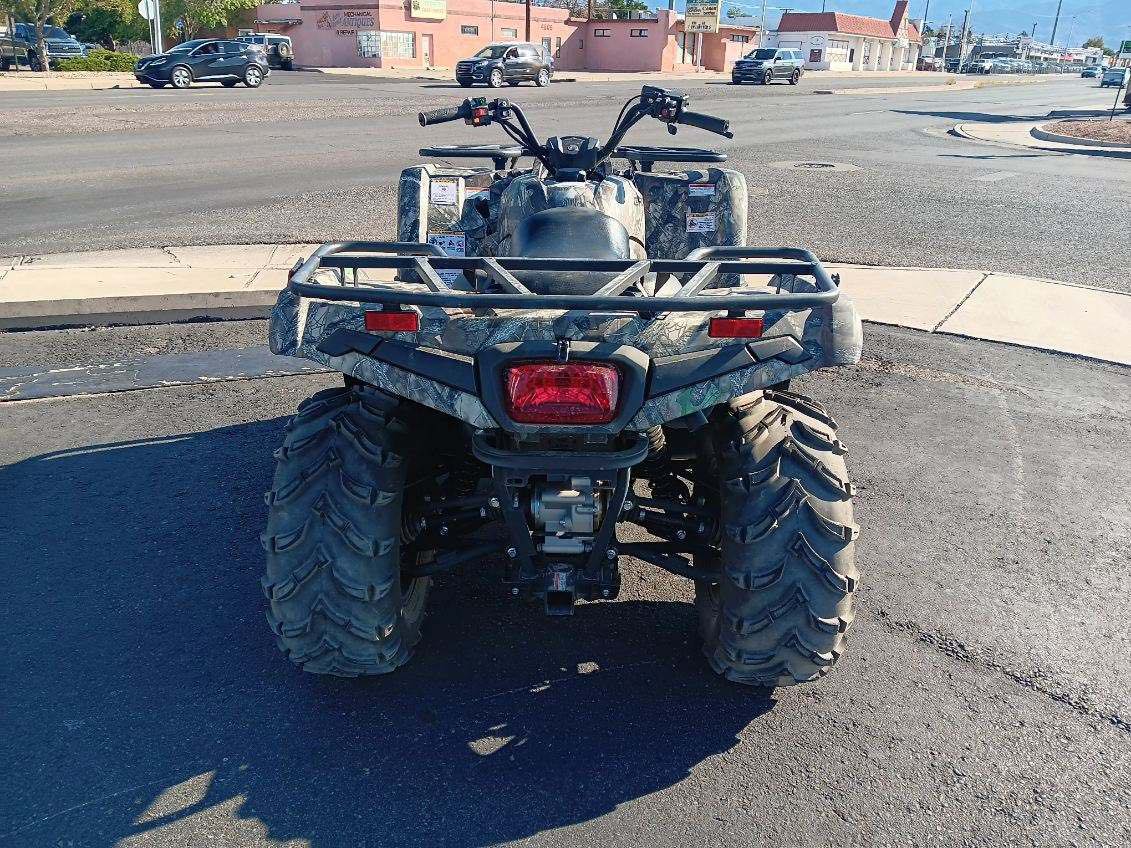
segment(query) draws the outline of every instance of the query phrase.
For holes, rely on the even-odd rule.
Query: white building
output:
[[[801,50],[807,59],[805,68],[819,70],[914,70],[920,54],[923,41],[918,28],[908,19],[908,0],[897,0],[890,21],[836,12],[807,13],[789,12],[783,14],[776,31],[768,35],[767,45]]]

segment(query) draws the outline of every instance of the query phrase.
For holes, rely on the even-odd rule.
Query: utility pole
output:
[[[958,60],[957,73],[961,74],[964,63],[964,46],[967,29],[967,24],[970,12],[970,9],[964,10],[964,17],[959,42],[959,55]]]
[[[531,16],[532,0],[525,0],[525,40],[529,43],[531,40]]]
[[[943,69],[944,73],[946,70],[946,59],[952,32],[952,23],[953,15],[949,15],[948,18],[946,33],[943,49],[942,57]]]
[[[1050,45],[1055,46],[1055,39],[1063,0],[1058,0],[1058,4],[1055,16],[1050,39]]]
[[[929,11],[930,4],[930,0],[926,0],[925,7],[921,23],[921,30],[925,30],[927,26]],[[920,34],[922,38],[922,31]]]
[[[758,48],[760,49],[763,45],[765,24],[766,6],[766,0],[762,0],[761,11],[761,22],[759,28]]]

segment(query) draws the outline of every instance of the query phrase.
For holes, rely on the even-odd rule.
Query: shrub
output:
[[[115,52],[99,49],[89,50],[87,57],[59,60],[56,68],[61,71],[103,71],[126,72],[132,71],[139,57],[129,53]]]

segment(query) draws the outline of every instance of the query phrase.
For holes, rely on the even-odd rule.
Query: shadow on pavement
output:
[[[9,551],[24,552],[21,563],[10,560],[3,616],[6,622],[4,775],[0,780],[0,843],[31,845],[115,845],[145,834],[170,845],[296,838],[318,845],[489,845],[592,819],[626,802],[681,782],[699,762],[736,746],[737,735],[773,707],[773,701],[717,681],[698,654],[691,605],[667,600],[584,604],[571,619],[552,619],[503,595],[490,568],[438,584],[419,657],[392,676],[367,680],[320,679],[298,672],[275,650],[264,622],[259,541],[273,448],[281,439],[284,418],[153,441],[113,444],[38,456],[0,470],[0,487],[8,495],[0,524]]]
[[[891,113],[918,116],[943,118],[960,122],[1001,123],[1009,123],[1027,121],[1035,121],[1048,117],[1052,114],[1047,112],[1038,114],[1016,115],[1008,115],[969,111],[925,110],[891,109]]]

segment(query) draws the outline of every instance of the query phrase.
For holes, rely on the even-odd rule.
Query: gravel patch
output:
[[[1131,121],[1125,120],[1066,120],[1044,125],[1043,129],[1048,132],[1080,138],[1131,145]]]

